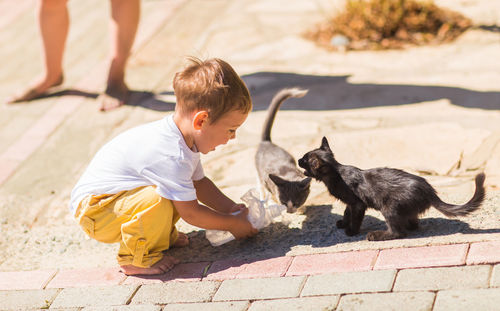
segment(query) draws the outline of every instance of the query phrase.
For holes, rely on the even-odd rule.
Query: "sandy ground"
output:
[[[201,45],[211,55],[228,60],[241,73],[251,92],[255,108],[238,133],[237,139],[202,158],[206,174],[234,200],[256,185],[256,174],[253,160],[267,106],[274,93],[283,87],[298,86],[310,90],[305,98],[288,100],[277,115],[272,134],[273,141],[286,149],[298,159],[306,152],[318,146],[323,136],[328,138],[339,162],[365,168],[384,166],[399,168],[424,176],[434,185],[443,200],[452,203],[464,203],[472,196],[474,175],[482,171],[486,172],[487,198],[482,208],[468,217],[448,219],[432,208],[423,217],[419,231],[402,240],[369,243],[365,238],[367,231],[383,229],[385,225],[382,216],[374,210],[368,211],[358,236],[348,237],[333,224],[343,215],[343,205],[329,196],[323,184],[315,182],[303,213],[288,215],[285,223],[275,223],[261,231],[257,237],[246,241],[234,241],[216,248],[211,247],[204,237],[204,231],[180,221],[177,228],[190,236],[190,247],[168,251],[186,262],[205,261],[227,258],[254,259],[290,255],[454,243],[500,239],[500,62],[500,32],[497,27],[471,29],[454,43],[438,46],[418,47],[397,51],[336,53],[325,51],[300,37],[305,26],[321,19],[331,9],[326,1],[319,1],[315,5],[294,1],[289,11],[262,1],[242,1],[231,4],[211,26]],[[0,270],[23,270],[103,266],[114,266],[117,245],[106,245],[88,239],[67,214],[65,196],[52,203],[34,225],[13,220],[14,216],[6,217],[0,222],[1,238]],[[458,1],[436,1],[460,11],[472,19],[478,26],[500,25],[500,3],[476,0]],[[228,31],[226,26],[239,16],[237,12],[246,12],[245,18],[253,20],[258,30],[242,27]],[[283,25],[279,22],[293,13],[292,8],[310,18],[307,22]],[[253,44],[228,46],[221,44],[243,36]],[[141,121],[163,117],[163,113],[146,114]],[[67,184],[63,190],[70,191],[72,184]],[[10,201],[9,193],[2,198]]]

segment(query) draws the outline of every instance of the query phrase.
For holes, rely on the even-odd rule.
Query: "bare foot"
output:
[[[186,234],[179,232],[178,233],[178,237],[176,241],[174,242],[172,246],[175,247],[184,247],[189,245],[190,241],[189,242],[189,238]]]
[[[120,84],[114,85],[109,84],[104,93],[101,94],[97,99],[99,106],[99,111],[109,111],[117,108],[125,104],[129,98],[130,92],[126,84],[121,82]]]
[[[12,104],[21,102],[28,101],[38,98],[48,93],[51,88],[58,86],[62,84],[64,80],[63,75],[61,75],[56,80],[47,78],[41,81],[36,83],[31,87],[21,93],[16,95],[12,97],[7,100],[7,104]]]
[[[164,257],[159,261],[152,266],[148,268],[144,268],[131,265],[126,265],[120,266],[122,272],[127,275],[154,275],[163,274],[171,270],[174,266],[180,262],[179,260],[171,256],[164,255]]]

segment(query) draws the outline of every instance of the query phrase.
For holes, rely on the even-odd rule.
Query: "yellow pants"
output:
[[[155,190],[155,186],[148,186],[126,191],[111,195],[107,194],[102,195],[90,196],[82,200],[75,213],[75,217],[87,235],[98,241],[108,243],[121,242],[117,258],[119,265],[127,265],[131,264],[138,267],[150,267],[163,257],[163,251],[168,249],[177,239],[178,233],[174,224],[181,218],[170,200],[161,197]]]

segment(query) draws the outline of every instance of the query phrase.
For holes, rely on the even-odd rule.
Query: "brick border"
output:
[[[27,271],[0,272],[0,290],[20,290],[54,288],[100,286],[135,284],[164,283],[170,281],[189,281],[243,279],[276,277],[303,276],[339,272],[348,272],[378,270],[441,267],[500,263],[500,241],[466,243],[403,248],[341,252],[292,256],[285,256],[252,261],[246,261],[234,259],[211,262],[186,263],[180,264],[170,271],[163,275],[151,277],[143,276],[125,276],[119,272],[117,268],[100,268],[67,270]]]

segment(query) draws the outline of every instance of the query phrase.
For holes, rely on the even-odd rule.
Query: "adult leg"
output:
[[[114,109],[126,103],[129,95],[129,89],[125,82],[125,69],[135,38],[139,22],[140,12],[140,0],[111,0],[111,15],[110,28],[112,45],[111,48],[111,59],[107,81],[107,86],[105,91],[98,99],[100,110],[105,111]]]
[[[8,100],[8,103],[12,103],[31,100],[41,96],[47,92],[52,87],[62,84],[63,80],[63,74],[62,63],[66,39],[68,34],[69,26],[69,15],[67,7],[67,0],[40,0],[37,8],[39,21],[39,27],[43,45],[43,63],[44,71],[41,77],[37,79],[35,83],[26,90]]]

